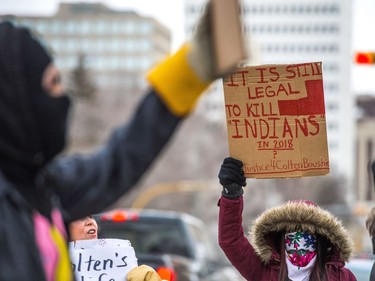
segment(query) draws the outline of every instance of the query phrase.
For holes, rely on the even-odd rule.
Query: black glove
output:
[[[242,187],[246,186],[246,177],[244,176],[243,165],[242,161],[236,159],[231,157],[227,157],[229,158],[225,158],[222,165],[218,176],[220,181],[220,183],[223,187],[222,195],[227,198],[233,199],[238,198],[243,194],[243,189]]]

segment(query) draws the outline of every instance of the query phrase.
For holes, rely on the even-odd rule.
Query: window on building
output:
[[[126,33],[131,34],[132,34],[136,31],[136,27],[137,28],[135,23],[132,21],[128,21],[127,23],[126,21],[125,28]]]
[[[139,46],[138,50],[141,51],[146,52],[151,50],[151,42],[149,40],[145,39],[140,39],[139,42]]]
[[[114,38],[108,42],[110,46],[110,50],[113,52],[117,52],[121,50],[121,40],[116,38]]]
[[[63,22],[62,21],[54,20],[50,22],[50,32],[53,34],[57,34],[61,33],[63,25]]]
[[[138,27],[139,29],[139,33],[144,34],[148,34],[152,32],[152,26],[150,22],[143,21],[145,22],[141,22]]]
[[[334,4],[335,5],[329,5],[331,6],[327,7],[327,11],[331,14],[335,14],[339,13],[339,9],[338,5]]]
[[[52,40],[50,40],[50,43],[53,49],[54,50],[58,53],[62,52],[63,50],[64,52],[64,40],[61,40],[56,38]]]
[[[104,51],[106,46],[105,47],[105,42],[101,39],[97,39],[94,45],[95,50],[94,48],[94,50],[97,52],[102,52]]]
[[[126,70],[133,70],[137,69],[137,60],[136,58],[132,56],[128,56],[125,62],[124,66]]]
[[[80,30],[81,34],[87,35],[88,34],[92,32],[93,30],[91,28],[92,24],[91,22],[87,20],[83,20],[82,22],[81,20],[80,26]]]
[[[336,122],[332,121],[333,122],[328,122],[327,127],[328,125],[328,130],[333,131],[337,131],[339,128],[339,126]]]
[[[139,63],[140,70],[146,70],[151,66],[153,62],[152,61],[149,57],[145,56],[141,57],[140,56]]]
[[[76,26],[76,22],[73,20],[69,20],[64,23],[64,27],[66,34],[74,34],[75,32]]]
[[[47,25],[48,25],[46,21],[35,21],[34,25],[36,30],[40,33],[42,34],[46,34],[48,29]]]
[[[137,45],[134,39],[129,38],[124,42],[125,44],[125,46],[124,46],[127,51],[133,51],[137,49]]]
[[[111,32],[115,34],[121,33],[122,29],[122,26],[121,22],[117,21],[113,21],[111,24]]]
[[[329,143],[329,149],[332,150],[337,150],[339,146],[336,140],[331,140]]]
[[[99,20],[96,25],[98,35],[99,34],[106,34],[108,32],[109,26],[108,22],[107,22],[104,20]]]
[[[328,103],[327,104],[326,106],[328,111],[333,112],[338,110],[339,108],[338,103],[333,101]]]

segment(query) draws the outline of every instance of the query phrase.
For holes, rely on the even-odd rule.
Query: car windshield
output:
[[[183,233],[179,224],[174,221],[164,220],[166,221],[145,220],[134,221],[128,221],[124,223],[102,222],[100,224],[99,231],[99,238],[114,238],[125,239],[130,241],[137,254],[148,254],[152,253],[165,254],[174,254],[191,258],[191,253],[189,253],[187,245],[185,244],[186,238],[183,238]]]

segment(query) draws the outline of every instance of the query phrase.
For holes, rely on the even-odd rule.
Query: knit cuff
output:
[[[205,82],[201,80],[191,67],[188,61],[187,56],[190,50],[190,44],[185,44],[173,55],[165,60],[148,73],[147,78],[150,83],[173,114],[179,117],[183,117],[191,113],[195,107],[197,101],[201,95],[211,82]]]
[[[233,183],[228,185],[223,186],[222,196],[226,198],[233,199],[239,198],[239,197],[243,195],[244,192],[243,187],[236,183]]]

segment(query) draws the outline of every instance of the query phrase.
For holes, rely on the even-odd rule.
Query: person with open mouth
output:
[[[82,240],[97,239],[98,237],[98,226],[96,220],[91,216],[87,216],[70,223],[69,228],[70,241]]]
[[[91,216],[87,216],[72,222],[69,225],[69,239],[72,243],[72,241],[83,240],[98,239],[98,226],[96,220]],[[134,268],[126,275],[127,281],[163,281],[155,270],[151,267],[147,265],[141,265]]]

